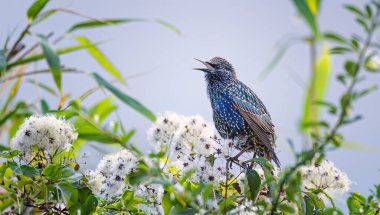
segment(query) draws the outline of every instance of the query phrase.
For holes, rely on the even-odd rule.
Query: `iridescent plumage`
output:
[[[207,84],[207,90],[213,111],[213,117],[215,125],[218,131],[223,138],[236,139],[240,140],[235,147],[241,150],[251,145],[254,151],[258,156],[266,158],[270,161],[273,160],[280,167],[280,163],[274,150],[275,146],[275,130],[269,114],[263,103],[253,91],[243,83],[237,79],[235,71],[231,64],[223,58],[216,57],[207,62],[200,61],[207,67],[197,69],[205,72],[205,76]]]

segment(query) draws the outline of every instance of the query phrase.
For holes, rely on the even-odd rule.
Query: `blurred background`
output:
[[[223,1],[212,0],[175,1],[117,0],[111,1],[91,0],[52,1],[46,8],[61,7],[68,8],[96,18],[137,18],[160,19],[177,27],[180,34],[155,23],[132,23],[91,30],[82,30],[75,33],[91,37],[93,41],[106,41],[99,46],[127,80],[127,87],[122,89],[140,101],[155,113],[161,113],[168,110],[187,115],[199,114],[212,122],[212,112],[207,96],[203,74],[191,69],[200,65],[193,58],[207,60],[217,56],[224,57],[234,65],[239,79],[252,88],[261,98],[270,112],[277,129],[278,155],[284,167],[292,163],[294,159],[287,140],[291,139],[298,151],[308,146],[304,145],[299,130],[299,126],[310,70],[309,47],[304,44],[297,44],[289,48],[281,60],[264,79],[260,75],[267,67],[277,51],[281,42],[288,38],[295,38],[309,34],[309,30],[300,19],[290,1]],[[380,116],[378,112],[380,108],[379,92],[375,92],[356,103],[354,111],[364,115],[363,120],[344,128],[343,133],[351,144],[338,150],[327,152],[327,159],[332,160],[336,166],[346,172],[354,183],[351,190],[368,194],[370,187],[379,180],[380,149],[378,137]],[[345,3],[360,4],[360,1],[324,1],[320,14],[320,28],[324,31],[332,30],[345,35],[362,31],[353,21],[353,17],[342,8]],[[4,41],[8,33],[13,31],[14,26],[23,26],[28,21],[25,12],[30,4],[20,0],[3,1],[2,19],[0,21],[0,41]],[[146,131],[152,123],[117,100],[118,112],[126,127],[136,129],[137,133],[133,138],[133,143],[140,149],[145,151],[151,147],[146,138]],[[33,31],[47,34],[54,30],[56,35],[60,35],[74,23],[84,19],[67,14],[60,13],[46,20],[43,25],[38,25]],[[63,74],[63,92],[70,92],[72,97],[77,97],[98,84],[92,79],[86,78],[81,74]],[[103,68],[91,57],[79,51],[69,55],[62,55],[61,59],[62,65],[70,61],[70,67],[79,67],[87,71],[102,72]],[[87,154],[82,163],[83,168],[94,168],[104,153],[118,150],[117,146],[92,143],[85,146],[82,151]],[[23,84],[17,97],[37,101],[42,96],[54,107],[59,105],[59,98],[53,97],[33,85]],[[342,59],[332,56],[332,72],[326,94],[327,100],[337,99],[343,89],[335,80],[335,74],[343,70]],[[84,101],[90,105],[111,94],[103,91],[99,91]],[[370,74],[368,79],[360,84],[380,84],[380,76]],[[43,83],[53,81],[50,74],[35,76]],[[47,67],[42,61],[29,67],[37,69]],[[70,44],[69,40],[61,44],[57,48]],[[16,36],[22,28],[16,29]],[[105,77],[112,78],[103,73]]]

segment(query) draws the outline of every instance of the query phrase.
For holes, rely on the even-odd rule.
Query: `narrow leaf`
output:
[[[49,10],[41,14],[33,20],[32,25],[33,26],[38,24],[49,17],[59,11],[56,9],[52,9],[54,10]]]
[[[313,13],[310,9],[305,0],[293,0],[294,3],[297,9],[299,14],[304,18],[306,22],[309,26],[313,33],[315,38],[319,39],[319,33],[316,16]]]
[[[171,30],[180,35],[181,33],[181,31],[176,27],[169,23],[162,20],[156,20],[157,22],[165,27],[169,28]]]
[[[0,76],[1,78],[4,74],[5,76],[6,66],[6,59],[4,50],[1,49],[0,52]]]
[[[35,80],[30,79],[25,82],[27,82],[37,86],[53,95],[57,96],[58,95],[56,91],[50,87],[42,83]]]
[[[304,107],[304,114],[301,123],[301,127],[304,131],[308,130],[306,128],[307,123],[314,122],[318,121],[319,117],[319,110],[320,108],[317,102],[323,100],[326,89],[331,68],[330,57],[329,50],[327,46],[325,46],[318,61],[316,63],[313,75],[310,81],[308,90],[306,95]]]
[[[41,35],[37,35],[38,38],[45,57],[53,75],[54,80],[60,92],[62,91],[61,80],[61,70],[60,61],[58,55],[53,48],[51,43],[49,42],[45,36]]]
[[[46,100],[42,99],[41,102],[41,109],[43,113],[44,114],[48,113],[49,109],[50,109],[48,103],[47,104]]]
[[[335,33],[334,33],[328,32],[330,33],[325,33],[323,36],[324,38],[332,41],[341,43],[346,44],[348,43],[347,40],[343,37]]]
[[[359,9],[355,6],[353,5],[346,5],[345,8],[355,14],[360,17],[365,17],[364,13]]]
[[[35,17],[36,17],[49,1],[50,0],[37,0],[30,6],[27,12],[28,19],[29,23],[33,21]]]
[[[120,81],[123,82],[125,82],[124,78],[122,76],[116,68],[106,57],[97,47],[93,45],[94,44],[87,39],[87,38],[79,36],[76,36],[78,37],[74,37],[84,46],[87,46],[87,50],[100,65],[109,72]]]
[[[114,25],[126,23],[131,22],[137,22],[144,21],[144,19],[103,19],[101,20],[93,20],[77,23],[72,26],[68,31],[68,32],[72,32],[76,30],[92,28],[101,27],[109,25]]]
[[[93,73],[93,75],[98,84],[105,87],[106,88],[110,91],[117,97],[126,104],[152,121],[155,121],[156,119],[155,115],[148,109],[139,102],[133,98],[124,93],[112,85],[96,73]]]
[[[23,64],[34,62],[45,58],[45,55],[43,54],[38,54],[29,57],[12,63],[8,65],[7,64],[7,69],[9,69],[15,66],[17,66]],[[95,46],[100,43],[95,43],[88,46],[86,45],[80,45],[72,46],[60,49],[57,49],[56,52],[59,56],[60,55],[73,52],[79,50],[85,49],[91,46]]]

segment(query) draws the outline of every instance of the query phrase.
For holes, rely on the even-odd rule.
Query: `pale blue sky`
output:
[[[178,27],[183,35],[178,35],[162,26],[151,23],[137,23],[78,32],[77,35],[86,35],[96,41],[108,41],[99,47],[125,76],[143,72],[151,72],[150,74],[128,81],[127,93],[137,98],[156,113],[171,110],[185,115],[200,114],[208,120],[212,120],[211,110],[206,91],[203,75],[190,69],[200,65],[192,58],[209,59],[217,55],[226,58],[234,65],[239,79],[251,87],[265,103],[277,127],[279,157],[285,167],[293,161],[285,140],[291,138],[298,149],[302,148],[297,125],[301,113],[306,82],[309,74],[309,49],[303,44],[292,47],[269,77],[262,82],[258,77],[260,72],[266,67],[276,50],[279,41],[292,36],[303,36],[309,31],[302,21],[298,19],[290,1],[226,0],[194,1],[162,0],[158,1],[138,0],[123,0],[105,1],[97,0],[65,1],[51,1],[48,7],[67,7],[97,18],[140,18],[162,19]],[[355,104],[354,113],[364,113],[363,120],[343,130],[349,141],[365,145],[367,150],[356,151],[348,149],[341,149],[328,153],[328,157],[353,180],[352,191],[360,191],[368,194],[372,185],[379,182],[380,152],[378,143],[379,117],[378,110],[380,109],[379,90]],[[321,16],[321,29],[337,31],[346,35],[353,32],[360,34],[362,30],[353,23],[353,17],[342,8],[343,3],[360,1],[324,1]],[[0,23],[0,41],[4,41],[7,34],[15,25],[24,26],[26,22],[25,12],[29,4],[19,0],[3,1],[2,16]],[[151,123],[120,103],[119,111],[123,120],[129,128],[136,128],[138,132],[133,141],[142,148],[147,145],[145,132]],[[67,14],[58,14],[32,31],[46,34],[53,31],[58,35],[70,27],[72,23],[84,20]],[[99,67],[93,59],[86,54],[79,52],[61,57],[63,64],[101,73],[108,77],[103,69]],[[81,75],[64,75],[63,89],[77,96],[96,84],[92,79]],[[34,99],[45,94],[24,83],[20,97]],[[333,99],[340,95],[342,88],[332,77],[327,97]],[[380,84],[380,76],[369,74],[363,85],[370,83]],[[96,164],[99,154],[91,148],[85,148],[91,158],[92,166]],[[341,59],[334,57],[333,73],[342,72]],[[98,93],[86,100],[87,105],[97,101],[105,94]],[[48,76],[39,76],[40,80],[51,83],[52,77]],[[108,151],[112,151],[111,146],[101,146]],[[56,105],[58,101],[50,100],[51,105]],[[36,68],[43,68],[44,63],[40,63]],[[57,46],[61,47],[70,42]]]

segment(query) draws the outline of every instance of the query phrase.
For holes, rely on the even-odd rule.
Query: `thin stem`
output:
[[[227,159],[226,166],[226,172],[225,187],[225,193],[224,198],[225,202],[224,209],[224,215],[228,214],[227,213],[227,204],[228,188],[228,179],[229,169],[228,164],[229,166],[229,162]]]
[[[308,155],[308,156],[298,161],[295,166],[292,167],[286,174],[279,183],[279,188],[278,193],[274,199],[272,208],[270,214],[274,214],[277,210],[278,204],[279,204],[280,194],[289,178],[296,172],[298,168],[304,165],[309,161],[313,159],[317,153],[321,152],[333,139],[337,133],[339,129],[344,122],[348,113],[345,109],[345,107],[341,106],[341,111],[337,120],[335,124],[330,131],[326,136],[322,143],[317,147],[313,148]],[[342,97],[346,96],[351,95],[356,84],[358,80],[357,78],[363,66],[366,53],[368,48],[371,43],[372,38],[374,31],[376,28],[376,23],[379,18],[380,14],[380,10],[379,9],[374,17],[371,21],[371,27],[368,32],[367,37],[363,46],[358,56],[357,65],[354,75],[351,82],[344,93]]]
[[[11,58],[15,56],[15,54],[16,54],[18,53],[13,53],[16,49],[17,47],[25,36],[29,30],[31,26],[31,23],[28,23],[28,24],[22,32],[19,37],[14,44],[10,50],[8,54],[6,59],[7,61],[8,62]]]
[[[52,71],[49,69],[44,69],[42,70],[37,70],[25,73],[19,74],[14,75],[6,78],[0,81],[0,83],[8,82],[8,81],[22,77],[26,76],[40,74],[45,73],[49,73]],[[85,72],[77,70],[78,69],[70,68],[62,68],[61,70],[62,72],[71,73],[81,73],[81,74],[85,73]]]

